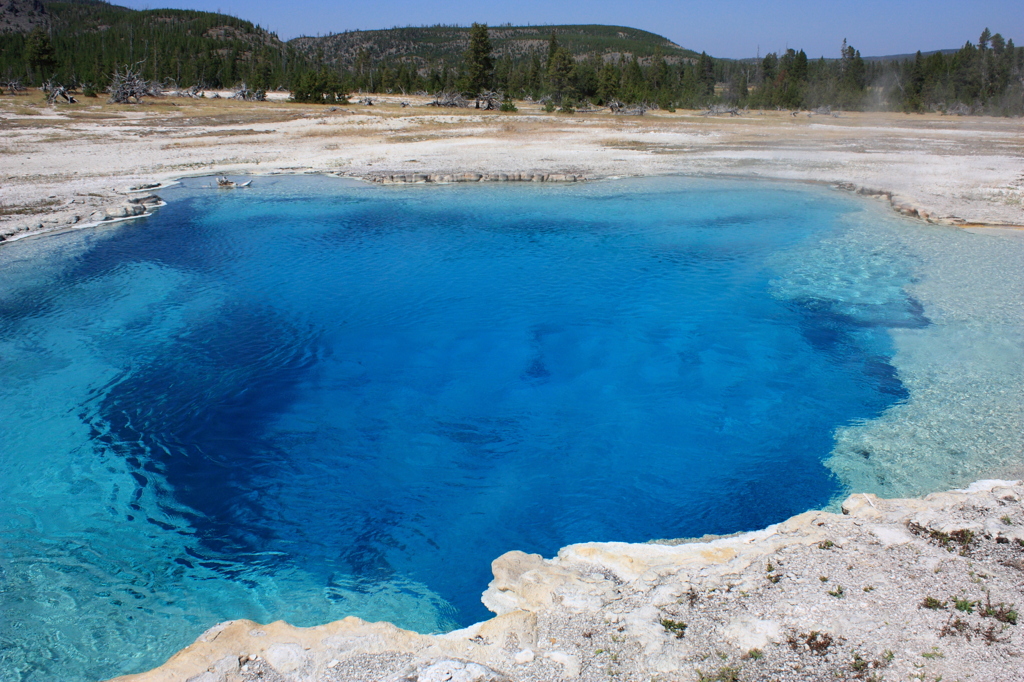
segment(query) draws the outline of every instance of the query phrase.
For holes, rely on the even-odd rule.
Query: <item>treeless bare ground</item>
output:
[[[545,114],[536,103],[520,103],[519,113],[434,109],[422,98],[379,98],[373,106],[325,107],[284,102],[248,103],[222,99],[189,100],[166,97],[130,107],[84,98],[80,105],[46,106],[40,93],[0,97],[0,155],[0,235],[65,228],[76,217],[81,226],[95,209],[123,202],[127,187],[173,180],[187,175],[321,172],[364,178],[392,174],[482,172],[568,173],[593,178],[663,174],[722,175],[845,184],[894,194],[894,203],[919,208],[932,219],[973,224],[1024,225],[1024,123],[1021,119],[971,118],[883,113],[842,113],[839,117],[753,111],[734,117],[706,117],[695,111],[651,112],[642,117],[619,117],[606,112],[573,115]]]

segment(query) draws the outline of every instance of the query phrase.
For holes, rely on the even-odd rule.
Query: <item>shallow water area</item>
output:
[[[0,247],[0,641],[0,680],[91,680],[153,667],[218,621],[237,617],[309,625],[355,615],[425,632],[451,629],[489,616],[478,600],[490,577],[490,561],[512,548],[551,556],[567,543],[601,540],[635,541],[757,529],[841,497],[850,487],[885,494],[918,494],[1019,464],[1024,380],[1024,242],[904,221],[875,204],[821,188],[670,178],[544,186],[377,187],[326,177],[265,177],[243,190],[215,190],[202,178],[161,193],[170,203],[148,219]]]

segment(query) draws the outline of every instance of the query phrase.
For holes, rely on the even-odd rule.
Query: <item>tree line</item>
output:
[[[601,106],[616,103],[692,109],[718,105],[764,109],[813,109],[929,111],[1024,115],[1024,49],[985,28],[978,41],[949,54],[940,52],[894,61],[867,60],[844,40],[835,58],[810,60],[802,49],[745,60],[715,59],[705,53],[693,57],[667,56],[658,48],[649,56],[576,56],[552,31],[546,49],[516,56],[495,56],[487,24],[472,24],[468,50],[460,57],[425,65],[401,58],[374,62],[365,52],[345,66],[328,66],[321,54],[310,58],[245,21],[208,13],[171,10],[133,12],[107,5],[105,10],[92,5],[87,19],[97,25],[107,20],[120,26],[117,31],[48,31],[39,27],[29,34],[0,35],[0,74],[38,84],[52,77],[63,83],[103,87],[119,65],[138,63],[145,78],[207,88],[230,87],[244,81],[253,89],[290,88],[298,102],[345,102],[347,93],[459,93],[469,98],[490,90],[510,98],[546,101],[567,111],[586,103]],[[51,3],[61,21],[73,23],[82,5]]]
[[[930,111],[1024,115],[1024,49],[985,28],[977,44],[969,42],[953,54],[938,53],[901,60],[865,60],[858,50],[844,40],[835,58],[810,60],[805,51],[792,49],[751,60],[714,59],[705,53],[693,58],[668,58],[657,49],[650,58],[627,57],[610,59],[598,55],[580,59],[559,43],[557,32],[551,34],[546,52],[517,57],[493,57],[486,24],[473,24],[469,48],[461,61],[424,67],[400,59],[373,64],[364,56],[355,60],[355,65],[331,71],[336,89],[344,92],[403,93],[460,92],[469,97],[491,89],[518,99],[529,98],[572,107],[585,101],[597,105],[646,103],[664,108],[702,108],[717,105],[763,109],[810,109]]]

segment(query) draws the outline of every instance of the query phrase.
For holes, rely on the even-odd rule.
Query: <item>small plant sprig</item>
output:
[[[673,634],[678,639],[683,638],[688,627],[686,623],[679,621],[665,618],[661,618],[660,623],[668,632]]]
[[[958,610],[969,614],[974,613],[974,608],[979,602],[969,600],[965,597],[951,597],[954,601],[954,607]]]
[[[698,682],[739,682],[739,676],[741,669],[738,667],[728,666],[724,666],[715,673],[705,673],[698,670]]]
[[[1018,614],[1013,604],[1007,605],[1000,602],[996,607],[991,603],[991,595],[987,593],[985,606],[980,611],[980,615],[984,617],[990,617],[995,619],[1000,622],[1016,625],[1018,618]]]
[[[972,530],[966,529],[955,530],[949,533],[936,530],[930,530],[916,523],[911,523],[906,527],[914,534],[927,536],[949,552],[956,552],[963,556],[969,556],[972,544],[975,538],[975,534]]]
[[[824,633],[817,631],[813,631],[808,633],[803,633],[798,635],[792,634],[787,638],[787,642],[794,651],[798,651],[804,647],[814,653],[820,655],[825,655],[831,646],[835,641],[829,633]]]

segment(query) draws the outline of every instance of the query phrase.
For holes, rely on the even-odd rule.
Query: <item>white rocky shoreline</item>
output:
[[[281,621],[264,625],[245,620],[228,621],[212,628],[162,666],[146,673],[117,678],[117,682],[343,682],[391,682],[596,680],[1024,680],[1024,488],[1020,481],[991,480],[918,499],[884,500],[869,494],[852,494],[842,505],[842,515],[812,510],[760,531],[683,544],[587,543],[567,546],[552,560],[512,550],[493,562],[494,578],[482,598],[495,618],[446,635],[423,635],[352,617],[317,627],[297,628]]]
[[[0,245],[25,239],[93,227],[146,217],[165,204],[162,198],[152,192],[172,185],[189,175],[158,182],[150,182],[120,190],[106,200],[93,207],[88,214],[71,211],[38,215],[20,222],[11,222],[0,226]],[[492,182],[567,183],[595,181],[603,178],[563,172],[559,173],[526,172],[520,173],[467,172],[457,173],[421,173],[375,174],[344,177],[382,185],[421,184],[486,183]],[[956,216],[943,215],[913,200],[888,190],[867,187],[845,182],[830,183],[832,187],[863,196],[884,199],[899,214],[933,224],[980,228],[1003,228],[1024,230],[1024,226],[1005,222],[972,221]],[[315,174],[313,169],[305,172]]]
[[[26,98],[0,98],[0,128],[5,129],[5,166],[0,175],[0,242],[144,215],[138,212],[137,188],[160,188],[189,176],[321,173],[385,184],[468,182],[559,182],[659,175],[785,180],[829,185],[884,198],[900,213],[941,224],[1019,228],[1024,225],[1024,124],[1020,120],[848,113],[839,118],[794,118],[783,112],[753,112],[727,121],[700,116],[699,112],[658,113],[639,118],[604,115],[555,116],[524,106],[516,114],[438,113],[417,100],[408,108],[400,107],[399,98],[382,98],[375,106],[329,109],[278,102],[260,104],[218,101],[154,102],[152,106],[120,107],[109,105],[46,106]]]

